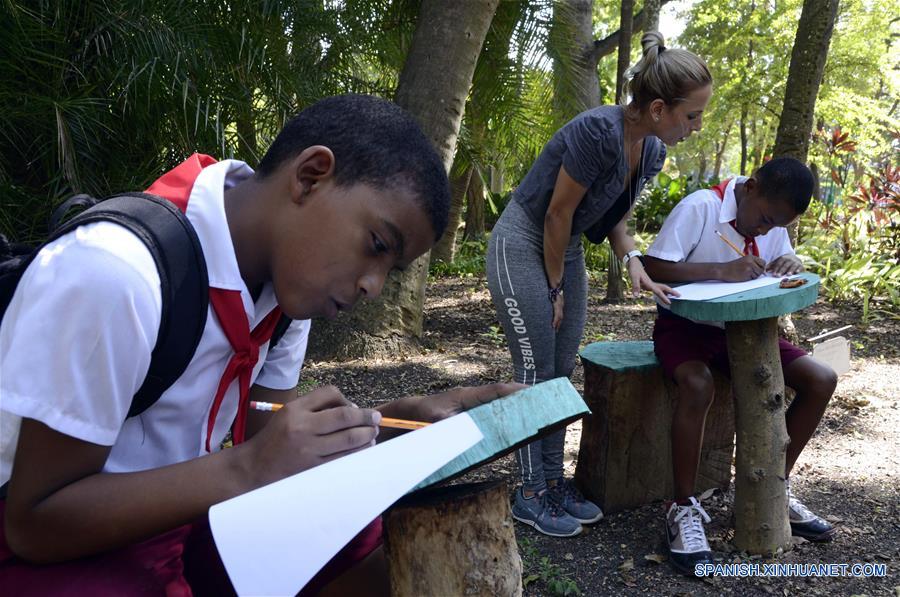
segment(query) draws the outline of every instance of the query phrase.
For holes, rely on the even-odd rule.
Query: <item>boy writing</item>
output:
[[[245,163],[195,155],[149,188],[183,208],[199,238],[209,273],[210,308],[200,343],[184,374],[141,416],[125,418],[132,397],[144,379],[161,320],[160,277],[146,246],[130,232],[108,221],[86,225],[46,246],[24,274],[0,326],[0,387],[2,426],[0,484],[8,482],[6,501],[0,501],[0,584],[12,593],[113,595],[219,593],[231,591],[211,544],[204,517],[210,505],[374,444],[382,416],[435,421],[519,388],[511,383],[459,389],[431,397],[405,397],[375,409],[357,408],[334,387],[323,387],[298,398],[295,391],[311,317],[332,317],[363,298],[377,297],[390,270],[404,267],[430,248],[446,227],[450,192],[441,161],[413,119],[395,104],[362,95],[326,99],[304,110],[284,127],[254,173]],[[313,592],[358,562],[376,557],[380,528],[377,520],[328,565],[306,588]],[[278,344],[269,352],[272,323],[283,313],[295,320]],[[248,412],[249,400],[287,403],[278,413]],[[237,446],[223,451],[218,446],[231,428]]]
[[[813,188],[813,176],[807,167],[793,158],[777,158],[763,165],[753,176],[733,178],[714,189],[698,191],[684,198],[670,213],[644,259],[646,271],[653,279],[669,282],[687,282],[704,280],[747,281],[770,271],[773,275],[791,275],[803,269],[792,248],[785,228],[807,209]],[[697,322],[677,316],[661,305],[653,332],[654,348],[666,374],[675,380],[679,392],[672,423],[674,501],[667,510],[666,526],[671,562],[681,571],[692,575],[695,564],[713,562],[702,524],[710,519],[693,495],[706,415],[715,395],[710,366],[727,373],[729,369],[724,327],[720,322]],[[785,384],[797,393],[785,416],[790,441],[786,456],[786,478],[821,418],[836,385],[836,373],[782,338],[779,345]],[[832,538],[834,527],[811,512],[791,494],[788,483],[789,518],[793,534],[816,542]],[[735,259],[735,252],[719,235],[744,249],[744,256]]]

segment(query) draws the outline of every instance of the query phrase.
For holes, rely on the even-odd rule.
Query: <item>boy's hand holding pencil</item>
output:
[[[381,417],[378,427],[386,427],[402,429],[418,429],[429,425],[430,423],[418,421],[414,421],[385,417]],[[278,403],[251,401],[250,406],[251,409],[262,411],[278,411],[285,405]]]
[[[733,282],[741,282],[756,279],[766,271],[766,262],[757,256],[751,255],[747,255],[732,242],[716,230],[716,235],[735,252],[738,258],[730,262],[722,264],[722,269],[718,278],[724,281]]]
[[[279,411],[250,439],[234,448],[240,455],[240,469],[246,472],[252,486],[243,489],[248,490],[273,482],[374,445],[382,418],[381,413],[375,409],[359,408],[344,397],[338,389],[332,386],[323,386],[316,389],[295,400],[283,405],[272,403],[256,403],[256,409]]]

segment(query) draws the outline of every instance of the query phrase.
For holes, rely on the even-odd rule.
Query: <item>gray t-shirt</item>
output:
[[[654,136],[645,138],[640,166],[630,186],[626,183],[627,166],[623,145],[624,108],[618,106],[602,106],[581,113],[557,131],[544,148],[521,183],[514,192],[513,199],[521,205],[541,231],[561,165],[576,182],[587,188],[585,196],[574,212],[572,227],[572,237],[585,233],[591,241],[600,243],[630,208],[645,182],[657,174],[662,168],[667,152],[662,141]]]

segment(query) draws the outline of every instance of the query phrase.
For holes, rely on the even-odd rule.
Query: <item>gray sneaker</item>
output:
[[[562,506],[565,511],[582,524],[588,524],[597,522],[603,518],[603,512],[597,505],[586,499],[571,480],[567,479],[560,479],[557,483],[549,487],[549,491],[554,499]]]
[[[582,531],[581,523],[565,511],[560,504],[553,499],[548,490],[544,490],[529,498],[525,497],[520,487],[515,493],[515,499],[512,508],[512,516],[517,520],[533,527],[543,534],[556,537],[569,537],[577,535]]]

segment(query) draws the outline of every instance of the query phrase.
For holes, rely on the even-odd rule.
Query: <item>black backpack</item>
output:
[[[205,258],[195,230],[185,215],[171,202],[158,196],[142,193],[122,194],[100,202],[85,195],[78,195],[69,199],[54,212],[50,224],[51,234],[45,245],[82,225],[100,221],[114,222],[130,230],[144,242],[154,259],[161,281],[162,305],[160,327],[146,378],[134,397],[128,413],[129,417],[140,415],[157,401],[162,394],[182,375],[192,358],[201,338],[207,318],[209,299],[209,286]],[[0,322],[11,300],[17,285],[26,269],[43,245],[36,248],[9,242],[0,234]],[[289,318],[282,316],[275,328],[269,347],[275,346],[291,323]],[[82,212],[60,225],[60,221],[73,206],[90,206]]]

